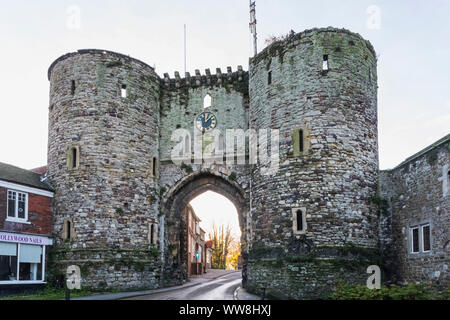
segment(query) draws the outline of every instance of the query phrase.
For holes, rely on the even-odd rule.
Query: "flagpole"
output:
[[[186,75],[186,24],[184,24],[184,72]]]
[[[254,56],[258,55],[257,54],[257,41],[256,22],[257,24],[256,17],[256,6],[255,1],[249,0],[250,10],[250,25],[249,23],[251,33],[253,34],[253,40],[254,52]]]

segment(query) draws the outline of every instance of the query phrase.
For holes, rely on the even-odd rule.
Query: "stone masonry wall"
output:
[[[97,50],[81,50],[59,58],[49,69],[50,92],[48,165],[48,175],[56,191],[54,206],[54,224],[55,254],[59,257],[57,265],[62,271],[67,264],[79,264],[83,266],[102,261],[96,250],[112,256],[111,250],[124,250],[125,260],[138,259],[126,250],[151,250],[148,239],[149,223],[157,220],[159,195],[156,178],[152,174],[152,157],[158,158],[159,124],[159,78],[152,68],[137,60],[115,53]],[[111,278],[106,264],[87,274],[82,274],[84,287],[134,287],[137,282],[131,279],[146,279],[142,282],[155,287],[155,277],[152,270],[136,269],[121,280]],[[67,161],[69,147],[78,147],[80,157],[78,169],[68,169]],[[75,236],[70,240],[62,239],[63,227],[66,219],[72,219]],[[128,267],[122,260],[116,258],[114,268],[121,270]],[[81,250],[82,259],[72,254],[72,250]],[[127,97],[121,97],[122,85],[126,85]]]
[[[447,136],[407,160],[392,170],[381,171],[379,186],[380,190],[381,220],[380,238],[382,251],[388,273],[387,277],[389,281],[405,283],[418,282],[434,282],[448,287],[450,283],[450,274],[448,270],[450,262],[450,135]],[[431,252],[411,253],[411,240],[410,227],[419,226],[423,224],[430,224],[431,230]]]
[[[236,184],[236,189],[246,193],[249,187],[249,169],[247,165],[238,165],[221,157],[216,163],[205,163],[212,160],[207,158],[194,161],[194,134],[202,135],[195,126],[195,119],[204,109],[204,98],[208,94],[212,97],[211,106],[208,110],[217,117],[217,129],[223,134],[223,150],[226,147],[226,129],[241,129],[245,132],[248,128],[248,72],[244,72],[240,65],[237,71],[233,72],[230,66],[225,74],[219,69],[212,75],[208,68],[203,76],[197,69],[196,75],[191,77],[188,72],[184,78],[180,78],[177,71],[173,80],[166,73],[161,83],[161,116],[160,149],[161,161],[159,169],[159,180],[163,206],[161,210],[165,220],[164,247],[164,284],[179,284],[187,279],[185,260],[187,260],[185,233],[187,227],[180,213],[185,205],[196,196],[208,190],[212,190],[223,194],[233,201],[240,201],[231,194],[222,189],[217,187],[216,181],[225,185]],[[172,133],[178,129],[186,129],[190,133],[192,159],[185,160],[181,166],[171,161],[171,152],[177,141],[171,141]],[[246,243],[247,210],[242,208],[237,207],[242,233],[242,242],[245,249]],[[214,141],[211,134],[205,134],[203,138],[204,146]],[[164,205],[165,201],[171,202],[166,209]],[[197,184],[205,179],[205,184]],[[186,191],[188,195],[182,196]]]
[[[232,72],[231,67],[228,67],[228,73],[222,73],[218,67],[216,74],[211,75],[208,68],[205,75],[201,75],[198,70],[197,77],[191,77],[188,72],[185,78],[180,78],[177,71],[175,79],[170,79],[167,73],[162,83],[161,98],[161,130],[160,134],[161,138],[160,148],[161,160],[171,160],[171,151],[176,142],[171,141],[172,134],[175,130],[180,128],[188,130],[191,135],[191,150],[193,151],[194,142],[193,140],[195,127],[195,119],[200,113],[204,111],[204,98],[208,93],[212,99],[212,107],[208,110],[215,114],[218,120],[216,129],[220,130],[224,136],[224,144],[227,129],[241,129],[245,131],[248,129],[248,72],[244,72],[240,65],[237,72]]]

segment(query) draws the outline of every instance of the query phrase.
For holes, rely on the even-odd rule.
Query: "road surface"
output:
[[[241,284],[242,280],[242,276],[241,272],[235,272],[219,278],[218,279],[206,280],[195,286],[173,290],[166,292],[157,293],[146,295],[129,298],[123,300],[233,300],[233,295],[235,291]]]

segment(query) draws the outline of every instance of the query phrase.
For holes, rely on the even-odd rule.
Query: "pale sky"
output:
[[[247,70],[251,47],[249,28],[248,0],[213,1],[209,0],[120,1],[108,0],[82,1],[42,0],[38,1],[22,0],[8,1],[0,0],[0,69],[1,107],[0,116],[0,161],[28,169],[46,164],[47,144],[47,127],[49,84],[47,78],[47,70],[51,63],[62,54],[84,48],[105,49],[127,54],[155,66],[160,76],[166,72],[183,71],[183,25],[187,23],[188,35],[188,71],[221,68],[242,66]],[[259,41],[259,49],[264,48],[264,40],[271,35],[287,34],[292,28],[296,32],[315,27],[343,27],[360,34],[373,44],[378,55],[380,169],[392,168],[411,155],[450,132],[450,62],[450,0],[444,0],[339,0],[300,1],[296,0],[256,0]]]
[[[190,203],[196,214],[201,220],[200,225],[206,232],[207,239],[209,232],[212,232],[212,227],[214,223],[217,227],[221,226],[225,227],[229,225],[232,231],[232,234],[236,240],[240,240],[241,232],[238,220],[238,214],[236,208],[232,202],[225,197],[217,193],[210,191],[208,191],[193,199]]]

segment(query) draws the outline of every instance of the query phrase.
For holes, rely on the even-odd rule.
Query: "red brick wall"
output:
[[[31,224],[26,224],[6,221],[7,215],[7,189],[0,186],[0,230],[2,231],[17,232],[46,235],[51,235],[52,231],[52,210],[51,206],[52,202],[52,198],[47,197],[30,193],[28,193],[28,222]]]

